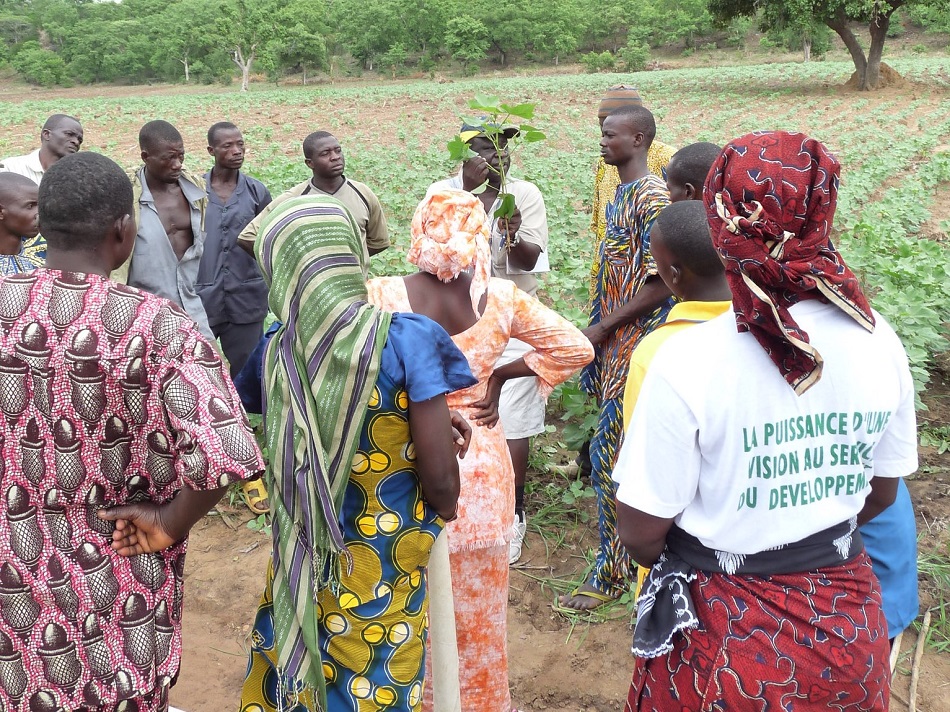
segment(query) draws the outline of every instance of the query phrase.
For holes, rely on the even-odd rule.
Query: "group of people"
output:
[[[628,710],[835,706],[858,710],[887,709],[888,642],[917,615],[914,516],[902,477],[916,470],[914,396],[905,354],[829,240],[841,166],[819,141],[792,132],[757,132],[720,147],[703,142],[675,150],[655,140],[656,122],[634,88],[611,87],[600,104],[601,154],[594,189],[590,323],[582,332],[537,300],[537,274],[547,269],[548,232],[541,192],[529,181],[506,180],[517,210],[496,219],[514,128],[464,124],[460,134],[474,152],[454,177],[430,185],[413,216],[408,260],[417,273],[366,281],[370,256],[390,246],[384,209],[369,187],[345,176],[343,150],[331,133],[313,132],[302,145],[312,177],[272,200],[267,188],[242,172],[244,141],[235,124],[218,122],[207,133],[214,166],[201,180],[184,170],[182,136],[166,121],[150,121],[139,132],[143,164],[130,178],[109,158],[80,150],[83,128],[72,116],[50,116],[35,154],[3,161],[0,176],[0,411],[6,486],[0,537],[0,702],[6,710],[164,710],[179,668],[184,556],[188,531],[233,482],[243,482],[248,502],[273,516],[273,547],[254,624],[240,710],[510,710],[506,624],[509,565],[520,557],[525,530],[524,483],[531,437],[544,429],[544,402],[553,387],[579,371],[600,412],[589,450],[600,534],[591,577],[554,603],[558,610],[589,610],[629,591],[635,567],[640,592]],[[263,412],[266,468],[244,411]],[[278,319],[262,336],[267,311]]]

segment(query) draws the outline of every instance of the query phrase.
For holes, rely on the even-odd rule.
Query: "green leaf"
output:
[[[499,108],[513,116],[527,120],[533,119],[534,111],[536,104],[532,103],[524,103],[516,105],[501,104]]]
[[[534,142],[545,140],[546,136],[542,131],[532,130],[521,133],[521,137],[524,141],[529,143]]]
[[[476,94],[474,99],[469,101],[469,107],[476,110],[485,111],[496,114],[500,113],[499,100],[498,96]]]
[[[466,142],[462,140],[460,136],[456,136],[447,143],[447,147],[451,159],[455,161],[464,161],[474,156],[474,153]]]
[[[480,128],[482,128],[486,121],[485,117],[481,116],[465,116],[461,116],[463,123],[469,126]]]
[[[501,199],[499,206],[495,211],[493,215],[496,218],[509,218],[513,215],[516,208],[514,195],[508,193],[500,195]]]
[[[487,180],[481,184],[470,191],[472,194],[477,195],[483,193],[487,189],[488,185],[488,181]]]

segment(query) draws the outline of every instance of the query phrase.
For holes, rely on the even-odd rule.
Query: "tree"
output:
[[[950,33],[950,5],[944,0],[927,0],[913,4],[908,9],[908,13],[912,21],[933,32]]]
[[[178,0],[166,4],[156,18],[157,25],[162,28],[156,39],[158,47],[152,63],[158,68],[169,58],[180,64],[187,84],[191,79],[191,70],[193,62],[202,60],[224,41],[218,28],[221,15],[221,9],[218,3],[205,0]]]
[[[241,91],[248,91],[250,73],[254,62],[278,33],[277,17],[284,4],[278,0],[228,0],[222,4],[221,23],[226,29],[225,42],[229,49],[232,60],[242,72]]]
[[[488,33],[482,22],[468,15],[463,15],[450,19],[447,23],[445,42],[446,47],[452,56],[468,70],[486,57],[485,46],[487,41]]]
[[[408,59],[408,53],[406,47],[401,43],[397,43],[392,46],[380,57],[380,65],[390,67],[393,79],[396,80],[397,69],[405,64]]]
[[[790,50],[801,50],[803,54],[803,62],[809,62],[813,56],[823,56],[830,48],[831,30],[825,24],[815,21],[814,18],[806,17],[778,23],[769,28],[766,36],[761,42],[766,46],[780,46]]]
[[[283,7],[278,18],[278,29],[272,42],[273,53],[277,71],[299,68],[303,74],[303,83],[307,84],[307,70],[322,70],[328,67],[328,56],[325,35],[327,30],[326,15],[326,8],[311,0],[296,0]]]
[[[407,31],[399,17],[400,9],[397,0],[337,0],[332,7],[332,24],[336,27],[345,49],[367,69],[372,71],[378,58],[395,44],[400,43],[408,47],[412,42],[411,31]]]
[[[13,47],[31,39],[35,39],[37,33],[36,28],[31,21],[29,17],[23,14],[5,14],[0,14],[0,39],[7,44]]]
[[[923,0],[780,0],[765,2],[757,0],[710,0],[710,10],[719,22],[726,22],[739,16],[752,17],[759,9],[763,10],[762,25],[765,30],[784,24],[807,27],[809,22],[816,21],[824,23],[839,35],[847,48],[854,64],[857,86],[860,90],[874,90],[880,86],[880,68],[885,40],[893,13],[902,6],[920,2]],[[851,28],[852,22],[859,22],[869,26],[870,44],[866,53]]]
[[[141,82],[149,77],[150,59],[153,49],[153,41],[148,33],[149,29],[146,23],[138,20],[117,20],[107,21],[92,18],[79,21],[64,38],[62,55],[72,73],[83,83],[120,81],[130,83]]]
[[[628,40],[648,41],[654,47],[685,41],[686,47],[693,47],[694,37],[711,29],[712,18],[707,8],[706,0],[644,0],[630,5],[627,17],[627,24],[631,28]]]

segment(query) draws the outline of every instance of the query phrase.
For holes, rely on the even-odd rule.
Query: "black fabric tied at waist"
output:
[[[730,575],[767,576],[805,572],[843,564],[855,557],[863,550],[863,541],[857,528],[856,516],[848,520],[793,543],[748,555],[718,551],[704,545],[696,538],[674,525],[668,533],[664,552],[649,572],[637,603],[637,619],[634,632],[632,651],[638,657],[654,658],[672,651],[674,635],[679,631],[698,627],[698,622],[688,584],[696,579],[697,571]]]

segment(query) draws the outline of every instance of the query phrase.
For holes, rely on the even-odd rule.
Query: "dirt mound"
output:
[[[882,62],[880,66],[879,81],[877,89],[881,89],[891,87],[902,87],[906,85],[906,80],[895,70],[887,64]],[[857,90],[860,85],[860,79],[857,71],[854,71],[845,86],[851,89]]]

